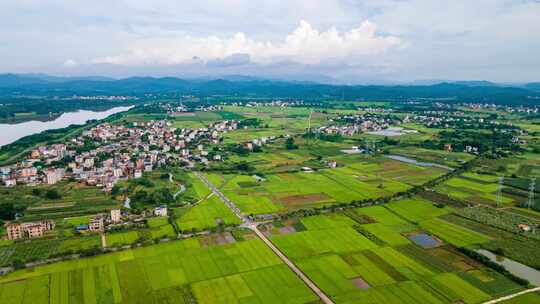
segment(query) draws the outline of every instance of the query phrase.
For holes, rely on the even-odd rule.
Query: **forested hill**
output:
[[[307,99],[314,98],[321,98],[381,100],[437,99],[450,101],[485,102],[503,104],[540,104],[540,91],[537,84],[518,86],[501,86],[486,82],[474,82],[442,83],[431,85],[388,86],[384,85],[335,85],[301,82],[292,82],[257,79],[227,80],[223,79],[211,80],[189,80],[170,77],[159,78],[145,77],[135,77],[117,80],[106,78],[71,78],[2,74],[0,78],[0,94],[4,96],[27,94],[65,96],[76,95],[141,95],[151,93],[157,94],[172,93],[199,95],[236,95],[244,96],[249,95],[261,97],[287,97]]]

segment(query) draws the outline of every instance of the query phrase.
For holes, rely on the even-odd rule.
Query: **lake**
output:
[[[97,112],[97,111],[80,110],[75,112],[66,112],[54,120],[45,122],[37,121],[31,121],[15,124],[0,124],[0,146],[2,146],[14,142],[23,137],[52,129],[65,128],[72,124],[81,125],[85,124],[89,120],[98,120],[103,119],[111,115],[129,110],[133,106],[124,106],[122,107],[117,107],[104,111]]]

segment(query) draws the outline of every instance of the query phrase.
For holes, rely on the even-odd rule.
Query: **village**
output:
[[[207,128],[189,129],[183,129],[173,128],[168,121],[152,121],[150,122],[134,122],[128,126],[107,124],[101,124],[62,144],[55,144],[48,146],[41,146],[30,152],[29,158],[23,160],[14,165],[0,168],[0,178],[6,187],[11,187],[21,184],[31,186],[42,184],[52,185],[64,179],[72,179],[109,191],[120,179],[139,178],[146,172],[173,162],[180,162],[192,167],[196,163],[208,164],[209,152],[205,150],[205,144],[218,144],[221,133],[236,130],[238,122],[234,121],[225,121],[214,123]],[[214,153],[211,160],[220,160],[222,156]]]
[[[91,217],[88,224],[79,224],[74,228],[77,232],[82,234],[95,233],[99,233],[120,228],[126,225],[135,224],[144,222],[146,218],[155,217],[168,217],[168,209],[166,205],[160,205],[152,210],[139,214],[131,214],[120,209],[113,209],[108,213],[101,213]],[[6,238],[9,240],[16,240],[28,238],[38,238],[43,237],[55,229],[55,221],[46,219],[33,222],[13,222],[5,224],[7,234]]]

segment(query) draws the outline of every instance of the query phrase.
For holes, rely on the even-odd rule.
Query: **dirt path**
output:
[[[106,238],[104,232],[103,234],[102,232],[101,237],[102,248],[106,248],[107,246]]]
[[[325,304],[333,304],[334,302],[313,282],[284,254],[257,228],[257,223],[254,223],[250,218],[243,216],[239,208],[222,193],[203,175],[195,171],[195,175],[206,185],[212,190],[212,192],[222,199],[228,207],[232,210],[235,215],[241,219],[243,224],[240,226],[251,229],[279,258],[280,258]]]

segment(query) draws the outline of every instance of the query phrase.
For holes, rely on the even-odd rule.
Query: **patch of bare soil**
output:
[[[366,289],[370,288],[370,285],[365,281],[362,278],[358,277],[351,280],[352,282],[357,288],[362,289]]]
[[[292,226],[285,226],[287,227],[282,227],[279,229],[279,233],[282,235],[286,234],[295,233],[296,231],[296,229]]]
[[[310,203],[321,201],[329,199],[329,196],[324,193],[317,193],[317,194],[295,195],[284,197],[280,199],[281,202],[288,205],[292,205]]]

